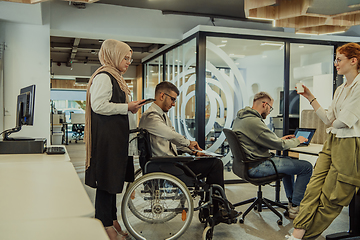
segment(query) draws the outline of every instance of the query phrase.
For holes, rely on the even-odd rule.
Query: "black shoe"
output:
[[[219,224],[220,223],[225,223],[230,224],[236,222],[236,218],[241,215],[241,212],[239,212],[235,210],[230,210],[230,212],[224,212],[224,210],[219,210],[219,212],[214,215],[214,219],[215,225]]]

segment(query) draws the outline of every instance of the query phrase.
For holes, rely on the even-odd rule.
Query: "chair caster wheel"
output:
[[[280,225],[282,225],[282,220],[280,218],[278,221],[277,219],[277,224]]]
[[[254,208],[254,209],[256,212],[258,208],[257,207],[256,205]]]
[[[203,233],[202,238],[202,240],[212,240],[213,236],[213,228],[209,226],[208,226],[204,229]]]
[[[240,218],[239,221],[239,223],[242,223],[240,224],[244,223],[244,219],[242,218]]]

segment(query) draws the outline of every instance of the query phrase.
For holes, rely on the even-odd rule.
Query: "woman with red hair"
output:
[[[346,81],[336,89],[331,105],[326,111],[322,108],[314,96],[307,87],[303,85],[304,89],[304,93],[299,93],[308,100],[318,116],[326,125],[331,126],[326,130],[328,135],[322,150],[319,154],[314,170],[303,199],[301,202],[298,216],[294,220],[293,224],[295,229],[289,239],[293,240],[300,239],[313,239],[319,236],[331,223],[340,213],[344,206],[348,206],[356,191],[360,186],[360,120],[360,77],[359,73],[360,65],[360,45],[353,43],[348,43],[336,49],[336,57],[334,64],[339,75],[345,75]]]

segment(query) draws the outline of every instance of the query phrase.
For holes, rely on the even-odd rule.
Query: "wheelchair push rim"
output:
[[[149,173],[135,180],[129,187],[125,193],[122,203],[121,210],[123,221],[128,231],[137,239],[163,239],[170,240],[179,238],[188,228],[192,219],[194,210],[192,197],[186,185],[179,179],[169,174],[163,173]]]

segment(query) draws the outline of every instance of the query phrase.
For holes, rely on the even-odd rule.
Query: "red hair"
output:
[[[342,54],[344,54],[348,59],[355,58],[358,60],[357,65],[357,69],[360,69],[360,45],[356,43],[348,43],[344,45],[337,48],[336,52]]]

